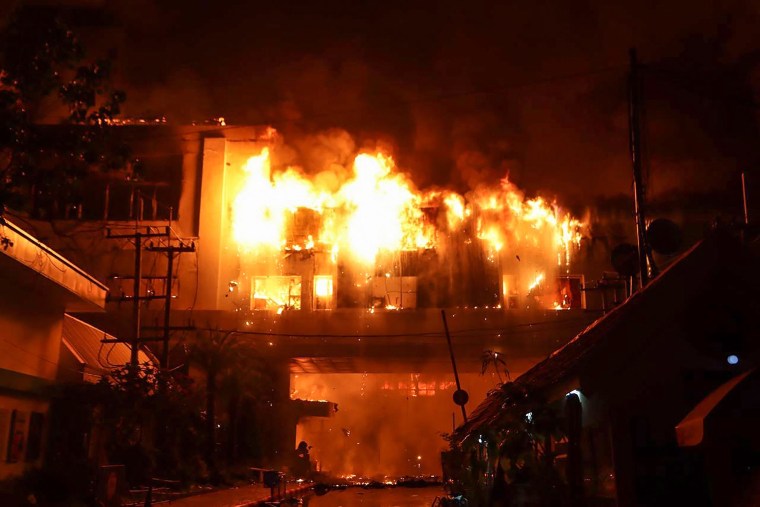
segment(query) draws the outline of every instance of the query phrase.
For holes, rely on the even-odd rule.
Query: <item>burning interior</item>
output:
[[[376,479],[425,475],[440,475],[440,452],[445,445],[440,435],[452,431],[453,419],[451,397],[456,387],[450,375],[428,371],[421,373],[403,373],[377,374],[358,373],[294,375],[291,379],[291,398],[329,399],[337,404],[337,411],[330,417],[311,417],[303,419],[297,430],[297,441],[303,440],[313,446],[312,455],[317,469],[341,476],[353,476]],[[464,379],[471,393],[480,400],[494,385],[490,375],[467,374]]]

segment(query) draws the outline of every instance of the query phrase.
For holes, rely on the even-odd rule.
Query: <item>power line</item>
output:
[[[208,331],[244,335],[273,337],[296,338],[391,338],[418,337],[428,337],[432,338],[445,336],[443,332],[435,331],[411,333],[358,334],[332,334],[328,333],[322,334],[288,333],[258,331],[238,330],[226,330],[211,328],[196,328],[197,331]],[[564,319],[516,324],[504,327],[480,328],[454,331],[450,334],[460,337],[471,336],[476,336],[468,333],[482,332],[501,333],[506,333],[510,330],[521,329],[537,326],[554,325],[587,322],[587,319],[577,318],[571,319]]]

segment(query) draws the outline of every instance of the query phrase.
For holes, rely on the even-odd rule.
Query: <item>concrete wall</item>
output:
[[[12,288],[4,287],[0,292],[0,362],[0,368],[51,381],[55,379],[57,373],[64,311],[62,307],[49,306],[24,294],[13,294]]]
[[[48,416],[49,402],[40,396],[40,391],[47,383],[55,380],[61,343],[63,308],[44,304],[26,294],[13,293],[13,288],[5,285],[0,292],[0,479],[20,475],[27,469],[41,464],[46,420]],[[33,460],[28,456],[31,416],[35,412],[43,415],[42,434],[39,441],[39,453]]]
[[[41,465],[42,461],[42,453],[35,459],[30,460],[27,456],[29,446],[30,426],[32,413],[43,414],[43,437],[40,441],[40,450],[44,449],[44,426],[48,415],[49,403],[45,400],[16,396],[12,394],[0,394],[0,480],[21,475],[27,470]],[[9,452],[9,446],[15,449]]]
[[[237,247],[231,236],[231,211],[232,201],[240,190],[244,174],[242,169],[248,157],[258,153],[267,145],[255,139],[255,132],[242,131],[233,138],[206,138],[203,143],[202,173],[200,190],[198,259],[203,268],[198,274],[198,294],[195,307],[200,310],[223,310],[232,311],[236,309],[234,300],[228,297],[229,282],[240,279],[240,266]]]

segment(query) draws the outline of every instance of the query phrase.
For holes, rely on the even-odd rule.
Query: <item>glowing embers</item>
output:
[[[301,310],[301,276],[255,276],[251,278],[251,310],[271,310],[280,313],[286,310]]]

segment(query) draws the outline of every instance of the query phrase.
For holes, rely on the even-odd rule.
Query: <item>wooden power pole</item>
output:
[[[640,278],[640,285],[642,289],[649,281],[649,262],[650,251],[647,239],[645,217],[645,191],[642,172],[641,125],[641,78],[639,72],[639,66],[635,49],[630,49],[629,99],[629,117],[630,149],[633,168],[635,217],[637,238]]]
[[[164,342],[159,359],[161,368],[165,370],[168,366],[169,339],[171,331],[180,329],[187,330],[188,327],[177,328],[170,325],[171,301],[173,297],[172,291],[174,275],[174,256],[178,254],[195,251],[195,243],[188,244],[181,240],[176,244],[171,244],[170,228],[166,227],[160,230],[154,227],[148,227],[143,231],[137,231],[131,234],[112,234],[109,228],[107,232],[107,239],[129,239],[135,246],[134,274],[130,276],[117,276],[123,279],[133,278],[133,295],[109,298],[109,301],[131,301],[133,305],[132,320],[132,333],[128,340],[120,338],[102,340],[106,343],[127,342],[131,345],[130,365],[135,370],[138,365],[138,350],[143,343],[152,342]],[[164,280],[164,294],[143,294],[141,286],[144,278],[142,274],[142,251],[161,252],[167,254],[167,271],[165,276],[150,276],[149,278]],[[141,333],[142,329],[141,320],[141,302],[150,300],[165,300],[163,325],[158,328],[162,331],[161,336],[153,337],[143,337]],[[146,246],[143,241],[149,238],[163,238],[166,242],[166,246],[155,246],[151,243]]]

